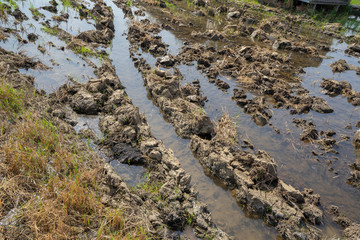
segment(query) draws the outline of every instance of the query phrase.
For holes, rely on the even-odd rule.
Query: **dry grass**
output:
[[[221,116],[216,125],[215,132],[215,140],[224,142],[226,146],[227,145],[234,145],[239,142],[238,141],[237,131],[235,122],[231,119],[229,115],[224,111],[224,114]]]
[[[8,129],[1,132],[0,145],[0,221],[11,220],[0,224],[0,239],[141,239],[145,239],[149,234],[143,226],[142,219],[137,218],[128,203],[119,201],[116,207],[112,206],[106,206],[99,200],[104,193],[98,191],[98,186],[104,177],[99,159],[92,159],[88,149],[80,146],[82,142],[78,138],[65,135],[53,124],[46,112],[40,111],[31,106],[31,101],[27,98],[35,94],[20,91],[3,82],[0,86],[0,112],[2,129]],[[42,105],[46,104],[45,99]]]

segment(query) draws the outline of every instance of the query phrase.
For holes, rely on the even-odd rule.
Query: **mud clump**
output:
[[[292,71],[287,61],[278,55],[278,53],[262,49],[260,47],[240,46],[234,46],[217,51],[211,47],[207,48],[197,45],[192,46],[185,46],[178,55],[179,61],[185,64],[191,65],[193,61],[198,61],[198,68],[202,70],[207,76],[210,82],[216,82],[217,75],[225,75],[236,79],[243,88],[259,95],[266,95],[268,100],[269,96],[276,102],[275,107],[281,107],[292,108],[291,113],[296,114],[306,113],[311,110],[321,113],[330,113],[334,110],[328,105],[324,99],[308,95],[307,90],[302,87],[299,80],[294,77],[292,87],[288,82],[288,76],[285,78],[279,70],[279,66],[285,69]],[[261,101],[254,101],[242,98],[233,97],[237,101],[238,105],[245,108],[248,104],[248,109],[253,109],[256,103],[259,112],[267,120],[272,116],[267,110],[266,104]],[[244,111],[252,115],[257,112],[253,110]],[[291,94],[295,92],[299,95]]]
[[[349,183],[354,186],[358,188],[360,188],[360,163],[358,159],[357,159],[354,164],[351,165],[352,170],[351,172],[351,176],[348,180]],[[360,148],[360,130],[357,130],[354,136],[353,140],[353,144],[356,151],[358,151]]]
[[[193,135],[191,142],[191,148],[193,152],[199,159],[202,165],[208,169],[212,174],[220,179],[227,185],[232,187],[236,197],[249,213],[260,216],[269,224],[275,227],[285,239],[297,239],[300,232],[305,235],[307,239],[320,239],[319,234],[312,225],[322,224],[323,214],[319,207],[319,195],[315,194],[310,189],[306,189],[302,192],[285,183],[278,179],[276,165],[273,159],[264,151],[258,151],[257,155],[243,151],[236,147],[238,139],[235,128],[230,118],[226,114],[219,119],[215,131],[215,136],[210,140],[205,140]],[[307,232],[305,233],[300,229],[300,225],[306,226]]]
[[[340,225],[341,227],[346,228],[352,225],[352,221],[340,212],[339,208],[337,206],[331,205],[328,211],[328,212],[333,215],[333,221]]]
[[[354,240],[359,239],[360,237],[360,224],[354,224],[350,226],[344,230],[344,234],[347,239]]]
[[[360,92],[357,92],[353,90],[351,84],[346,81],[345,80],[340,82],[340,81],[329,79],[323,79],[323,80],[320,85],[323,89],[323,92],[328,95],[333,96],[341,95],[347,98],[348,102],[355,106],[359,106],[360,104]]]
[[[177,133],[182,137],[189,138],[194,134],[201,136],[210,136],[213,131],[213,125],[209,117],[207,117],[202,109],[203,103],[205,99],[200,94],[198,86],[194,85],[190,85],[180,86],[179,77],[171,75],[158,69],[146,72],[144,81],[150,96],[163,113],[165,117],[174,127]]]
[[[18,8],[14,10],[11,14],[16,20],[21,21],[28,20],[29,18],[22,12],[18,9]]]
[[[358,57],[360,57],[360,45],[355,43],[350,45],[349,45],[347,49],[345,50],[345,54],[346,53],[353,56]]]
[[[27,39],[28,38],[30,42],[35,42],[38,38],[38,36],[36,34],[32,33],[31,33],[27,35]]]
[[[360,68],[354,65],[352,65],[348,64],[345,60],[341,59],[336,62],[330,65],[330,68],[331,66],[333,72],[343,72],[349,70],[354,70],[358,72],[356,73],[360,73]]]
[[[354,147],[357,149],[360,149],[360,130],[357,130],[354,136],[353,143],[354,143]]]
[[[109,62],[105,62],[96,72],[98,79],[92,79],[86,84],[77,84],[70,86],[66,86],[61,87],[57,96],[61,96],[59,100],[65,103],[72,103],[79,92],[86,91],[86,94],[92,97],[98,108],[97,110],[105,115],[100,120],[100,127],[106,138],[101,145],[110,158],[127,164],[144,165],[150,170],[148,182],[144,183],[144,187],[137,189],[137,203],[142,206],[154,206],[157,212],[154,216],[150,216],[151,222],[154,227],[165,225],[174,231],[182,230],[189,215],[193,216],[193,220],[192,224],[195,229],[198,236],[202,236],[209,234],[216,236],[219,239],[227,239],[226,235],[220,230],[215,229],[210,216],[206,207],[196,201],[196,191],[190,185],[190,176],[180,168],[180,164],[171,150],[165,148],[162,142],[155,139],[152,135],[149,127],[144,116],[140,114],[138,108],[134,107],[131,101],[124,90],[116,74],[114,66]],[[151,187],[157,190],[153,191],[146,191]],[[162,199],[166,204],[158,202],[158,199]],[[188,88],[186,92],[191,92]]]
[[[323,150],[324,152],[323,154],[330,152],[337,153],[337,152],[334,148],[338,142],[333,136],[336,135],[336,132],[332,130],[318,131],[314,122],[305,120],[303,119],[293,119],[293,123],[298,127],[300,127],[303,131],[303,132],[300,136],[300,140],[308,143],[315,144],[319,146],[319,149]],[[313,152],[314,155],[319,155],[319,153]]]
[[[83,32],[76,36],[77,39],[80,39],[88,43],[93,43],[93,42],[102,44],[106,45],[110,44],[114,36],[114,32],[111,29],[107,28],[105,30],[101,31],[96,30],[91,30],[84,32]]]
[[[137,46],[140,46],[143,51],[147,51],[151,53],[151,54],[155,56],[162,55],[166,55],[167,51],[167,45],[161,41],[161,37],[152,35],[160,32],[160,26],[155,23],[150,23],[150,21],[146,19],[139,22],[134,22],[129,28],[128,34],[128,38],[129,42]]]
[[[227,83],[219,79],[217,79],[215,83],[217,87],[219,87],[221,89],[225,90],[230,88],[230,85]]]

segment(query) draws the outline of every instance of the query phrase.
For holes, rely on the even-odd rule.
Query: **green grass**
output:
[[[355,5],[359,5],[360,7],[360,0],[351,0],[350,4]]]
[[[93,51],[88,48],[84,46],[76,46],[75,45],[74,50],[77,54],[80,54],[84,56],[93,56],[96,54]]]
[[[58,34],[58,30],[53,28],[45,27],[41,27],[41,30],[51,35],[57,35]]]
[[[176,10],[176,6],[173,4],[165,0],[166,1],[164,1],[167,7],[171,10]]]
[[[6,0],[6,2],[8,2],[12,9],[14,9],[18,8],[18,6],[15,0]]]
[[[132,0],[127,0],[126,5],[127,7],[131,7],[133,4]]]
[[[0,85],[0,109],[6,112],[10,112],[17,113],[21,112],[23,105],[23,99],[22,101],[23,92],[21,91],[15,90],[13,87],[2,82]]]
[[[63,0],[61,1],[63,6],[66,8],[73,8],[74,7],[72,2],[69,0]]]
[[[31,4],[29,9],[35,18],[36,17],[44,17],[44,15],[38,11],[39,10],[35,8],[33,4]]]
[[[0,15],[1,19],[6,20],[7,20],[7,13],[10,8],[7,4],[0,2]]]

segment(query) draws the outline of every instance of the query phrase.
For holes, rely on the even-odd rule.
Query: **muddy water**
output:
[[[222,78],[232,86],[227,92],[221,91],[211,84],[207,80],[194,66],[182,66],[178,67],[184,77],[184,83],[199,79],[202,91],[209,100],[204,108],[207,114],[215,121],[222,115],[223,111],[229,112],[232,117],[237,121],[240,138],[249,138],[254,144],[256,149],[263,149],[272,155],[278,164],[280,178],[286,182],[301,189],[311,188],[321,195],[323,205],[328,207],[332,204],[339,206],[341,210],[354,221],[359,221],[360,212],[357,207],[360,199],[360,195],[358,190],[347,184],[350,170],[348,165],[354,162],[356,158],[351,141],[352,140],[340,142],[335,148],[340,154],[333,154],[329,153],[323,156],[316,157],[310,152],[319,150],[318,146],[304,143],[298,139],[302,131],[292,123],[292,118],[301,118],[311,120],[316,124],[319,130],[326,130],[331,129],[337,132],[337,141],[341,134],[352,137],[355,131],[355,125],[360,118],[358,109],[347,103],[343,97],[331,98],[321,93],[319,85],[323,77],[349,81],[355,90],[359,90],[359,78],[354,71],[333,74],[329,65],[339,59],[344,59],[351,64],[358,65],[358,59],[344,55],[346,44],[340,44],[334,41],[331,46],[335,50],[326,54],[326,59],[309,59],[308,56],[294,55],[292,60],[304,66],[311,66],[304,69],[307,73],[302,76],[304,87],[310,90],[310,94],[324,98],[336,110],[331,114],[321,114],[313,112],[296,116],[290,115],[288,110],[280,109],[271,109],[274,113],[269,126],[260,127],[255,124],[249,115],[243,114],[242,109],[237,106],[231,99],[233,87],[238,87],[235,80]],[[168,139],[174,143],[169,145],[174,150],[181,161],[183,168],[191,172],[196,184],[197,172],[192,171],[193,162],[184,160],[186,156],[179,153],[189,151],[180,147],[179,143],[172,139],[168,131],[164,129],[160,122],[149,119],[151,125],[154,130],[156,125],[165,133],[154,131],[160,139]],[[319,227],[324,231],[324,237],[330,237],[341,236],[339,227],[331,223],[331,216],[325,215],[324,225]],[[177,52],[176,46],[179,46],[179,39],[173,36],[167,31],[162,31],[161,35],[164,42],[170,45],[170,53],[173,54]],[[228,229],[236,225],[224,222],[222,227],[229,232],[233,233],[240,239],[242,235]],[[150,62],[154,62],[149,55],[144,54],[144,58]],[[353,126],[352,130],[344,129],[349,123]],[[216,211],[213,210],[215,221],[219,219]],[[281,134],[275,132],[274,127],[280,130]],[[229,222],[233,222],[228,217]]]
[[[55,36],[48,34],[41,30],[43,26],[38,22],[42,22],[46,19],[50,19],[56,14],[40,9],[38,11],[46,17],[37,21],[32,18],[32,14],[29,8],[32,7],[37,8],[49,5],[48,1],[44,0],[38,0],[34,1],[18,1],[19,9],[30,19],[20,24],[25,30],[19,32],[20,37],[27,40],[27,34],[32,33],[38,35],[39,39],[33,43],[29,42],[28,44],[19,43],[17,39],[12,34],[6,42],[1,41],[0,46],[5,49],[13,51],[17,53],[22,52],[28,56],[36,59],[40,59],[43,63],[53,68],[47,71],[26,70],[22,71],[35,77],[35,84],[37,88],[45,90],[47,93],[54,92],[60,86],[65,83],[64,79],[71,77],[77,81],[85,83],[90,78],[95,76],[91,67],[89,67],[83,59],[71,51],[66,49],[60,51],[60,47],[64,47],[66,44]],[[92,24],[80,19],[79,15],[75,10],[58,5],[59,12],[64,12],[69,14],[69,18],[71,22],[59,24],[64,30],[74,34],[81,30],[82,31],[95,29]],[[1,26],[10,28],[19,27],[19,25],[14,25],[14,18],[9,16],[8,22],[2,22]],[[37,49],[39,44],[47,50],[44,55]],[[57,47],[52,47],[49,42],[53,43]]]
[[[209,100],[203,109],[215,122],[226,110],[238,124],[239,139],[248,138],[254,143],[256,149],[266,150],[277,161],[280,179],[299,188],[312,188],[322,196],[322,203],[326,206],[333,204],[340,206],[340,210],[353,220],[360,221],[360,211],[357,207],[360,200],[360,192],[346,183],[350,169],[348,165],[354,162],[359,153],[354,152],[351,140],[340,143],[336,148],[339,154],[328,154],[323,157],[315,157],[310,153],[318,147],[298,141],[302,131],[292,123],[292,118],[312,119],[320,131],[330,129],[337,131],[337,139],[341,133],[352,137],[357,128],[355,126],[360,117],[359,109],[348,103],[346,99],[340,96],[332,98],[322,94],[319,85],[322,77],[349,81],[355,90],[360,91],[359,76],[353,71],[333,74],[329,65],[341,58],[351,64],[358,65],[358,59],[344,55],[346,44],[333,42],[332,47],[335,51],[327,53],[328,59],[310,61],[304,58],[296,59],[299,63],[310,67],[305,69],[306,73],[302,77],[304,87],[308,89],[312,95],[323,97],[335,111],[331,114],[320,114],[312,112],[298,116],[289,114],[288,110],[272,108],[273,116],[270,121],[271,126],[258,127],[249,115],[245,114],[231,99],[233,89],[238,86],[234,80],[221,78],[232,86],[228,91],[222,91],[207,81],[206,76],[202,75],[194,66],[178,66],[184,77],[183,84],[199,78],[202,92]],[[274,229],[265,226],[261,219],[248,218],[228,191],[215,180],[208,176],[189,150],[189,141],[179,138],[171,125],[165,122],[159,111],[148,98],[141,76],[135,68],[129,56],[129,45],[123,33],[127,32],[128,26],[123,14],[111,1],[105,1],[114,9],[116,35],[109,53],[119,76],[135,106],[139,107],[141,112],[145,113],[152,131],[157,138],[164,141],[165,145],[173,150],[185,170],[192,175],[192,182],[199,192],[199,198],[208,204],[215,222],[218,226],[237,239],[275,239],[277,235]],[[95,77],[91,68],[78,56],[68,50],[63,51],[56,47],[46,47],[47,53],[43,55],[37,48],[38,44],[43,45],[50,41],[59,47],[66,45],[56,37],[43,33],[39,23],[31,19],[32,14],[28,9],[32,4],[35,8],[47,5],[47,0],[20,3],[20,8],[30,19],[22,24],[28,33],[37,33],[40,37],[36,42],[22,45],[13,37],[0,45],[6,49],[18,52],[23,51],[29,56],[38,58],[53,69],[46,71],[30,70],[26,72],[35,76],[35,82],[38,87],[50,92],[65,83],[66,76],[70,76],[81,82],[86,82],[88,78]],[[92,24],[80,19],[77,12],[70,9],[59,9],[68,12],[71,20],[67,23],[61,23],[60,27],[72,34],[87,30],[94,29]],[[144,174],[144,168],[121,164],[116,161],[110,162],[129,184],[136,184]],[[169,44],[169,52],[175,56],[184,41],[170,31],[161,31],[161,35],[165,43]],[[85,125],[97,131],[98,118],[79,116],[78,130]],[[339,228],[329,223],[328,215],[325,220],[326,226],[322,227],[327,237],[339,236]],[[143,55],[153,65],[157,61],[149,55]],[[49,20],[53,14],[39,9]],[[281,134],[275,133],[273,127],[279,128]],[[153,14],[150,18],[155,21],[158,16]],[[350,123],[353,129],[344,129]],[[52,65],[52,59],[60,65]],[[22,38],[26,39],[26,34],[20,34]],[[9,18],[8,27],[12,25]],[[243,43],[249,44],[248,40]]]
[[[200,200],[208,204],[210,210],[211,210],[214,222],[221,228],[238,239],[272,239],[276,238],[276,233],[273,228],[265,226],[261,219],[256,220],[246,217],[242,209],[236,202],[229,191],[225,189],[215,181],[206,175],[202,167],[192,154],[189,148],[189,140],[185,140],[178,137],[173,128],[169,123],[165,122],[159,111],[147,97],[147,93],[143,83],[141,74],[137,71],[129,57],[129,45],[123,33],[127,32],[128,27],[123,17],[123,12],[109,1],[105,1],[112,6],[115,17],[115,36],[110,57],[116,67],[119,76],[135,106],[139,106],[140,112],[144,112],[155,137],[163,141],[166,146],[172,149],[179,160],[183,169],[187,172],[191,174],[193,183],[198,191]],[[170,45],[171,53],[175,55],[181,45],[180,41],[168,31],[163,31],[162,34],[166,43]],[[150,55],[146,55],[147,60],[153,64],[155,59],[150,59]]]

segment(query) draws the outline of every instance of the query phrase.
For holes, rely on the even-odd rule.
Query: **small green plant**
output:
[[[69,8],[73,8],[73,2],[72,4],[71,0],[61,0],[63,7],[67,9]]]
[[[7,20],[7,12],[9,11],[9,7],[8,5],[1,2],[0,3],[0,15],[1,19],[6,20]]]
[[[187,6],[189,8],[194,8],[195,5],[194,4],[192,0],[186,0]]]
[[[45,26],[46,27],[41,27],[41,30],[51,35],[56,35],[58,34],[58,30],[54,28],[50,28]]]
[[[132,6],[133,2],[132,4],[132,0],[127,0],[126,5],[128,8]]]
[[[8,2],[12,9],[14,9],[18,8],[18,6],[15,0],[5,0]]]
[[[23,92],[21,91],[15,90],[13,87],[2,82],[0,85],[0,109],[6,112],[20,113],[22,109],[23,103],[22,96],[23,98]]]
[[[43,17],[44,15],[39,12],[38,9],[37,10],[31,2],[30,6],[29,10],[30,10],[34,17]]]
[[[188,225],[191,225],[194,221],[194,217],[195,217],[194,213],[192,213],[188,212],[187,221]]]
[[[272,207],[271,206],[267,206],[265,210],[265,213],[270,214],[272,213]]]
[[[166,1],[164,1],[166,5],[170,10],[175,11],[176,10],[176,6],[173,4],[165,0]]]
[[[88,48],[84,46],[75,46],[74,49],[75,52],[84,56],[93,56],[96,54],[93,51]]]
[[[350,4],[355,5],[356,5],[360,6],[360,0],[351,0]]]

